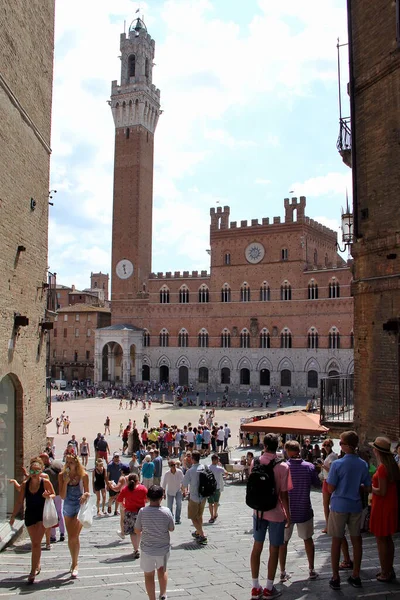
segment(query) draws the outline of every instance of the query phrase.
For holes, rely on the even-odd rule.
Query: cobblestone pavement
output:
[[[78,579],[72,582],[68,572],[70,561],[67,542],[53,544],[51,551],[42,551],[42,571],[33,586],[27,586],[26,581],[30,563],[30,546],[26,537],[22,538],[0,555],[0,599],[21,595],[28,595],[33,598],[67,600],[80,597],[86,600],[109,598],[117,600],[127,598],[145,600],[144,582],[138,561],[133,561],[130,541],[120,541],[116,534],[120,520],[112,515],[95,519],[91,529],[82,531],[81,540],[81,553]],[[236,481],[226,485],[222,496],[219,517],[214,525],[207,525],[208,546],[199,546],[190,538],[192,529],[186,517],[186,503],[183,504],[183,521],[172,534],[172,547],[168,569],[169,573],[168,600],[183,598],[194,600],[239,600],[250,598],[251,583],[249,557],[252,545],[251,526],[251,511],[244,503],[244,485]],[[347,583],[347,573],[342,576],[342,588],[340,592],[330,590],[328,583],[330,576],[330,539],[320,532],[323,527],[321,494],[312,492],[315,515],[316,568],[320,576],[316,581],[307,581],[308,572],[303,543],[295,532],[289,546],[287,568],[292,578],[283,585],[277,585],[282,591],[282,598],[287,600],[308,599],[327,599],[340,597],[389,599],[400,598],[400,584],[380,584],[375,580],[378,564],[375,539],[367,534],[364,539],[364,554],[362,569],[363,588],[357,591]],[[396,569],[400,574],[400,536],[396,536]],[[265,585],[267,552],[264,552],[261,570],[261,583]]]

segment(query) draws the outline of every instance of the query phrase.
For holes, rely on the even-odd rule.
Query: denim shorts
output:
[[[256,515],[253,515],[253,537],[254,541],[264,543],[266,535],[267,529],[269,533],[269,541],[272,546],[279,546],[284,543],[285,521],[279,522],[275,522],[269,521],[265,519],[257,519]]]

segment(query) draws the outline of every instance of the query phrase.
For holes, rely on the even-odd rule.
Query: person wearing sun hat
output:
[[[398,503],[397,486],[400,479],[400,470],[392,452],[390,439],[380,436],[370,443],[377,461],[378,467],[372,479],[372,498],[370,524],[370,530],[376,538],[381,570],[376,576],[377,580],[386,583],[396,578],[393,568],[394,556],[394,546],[392,536],[398,529]]]

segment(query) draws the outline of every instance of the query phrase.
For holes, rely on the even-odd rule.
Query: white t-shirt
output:
[[[210,470],[214,474],[217,484],[217,490],[221,491],[222,492],[224,488],[224,483],[223,476],[225,472],[225,469],[221,466],[212,464],[208,466]]]
[[[334,452],[331,452],[326,458],[323,463],[323,465],[330,468],[332,462],[338,459],[338,455]],[[323,471],[323,479],[325,480],[327,479],[329,474],[329,469],[327,472],[324,468]]]
[[[217,440],[222,441],[224,441],[225,437],[225,433],[223,429],[219,429],[217,432]]]
[[[162,486],[166,491],[167,494],[171,496],[176,496],[177,492],[181,490],[181,487],[184,475],[181,469],[176,469],[174,473],[170,470],[165,473],[162,482]]]
[[[189,443],[194,443],[195,436],[194,435],[193,431],[188,431],[186,434],[186,441]]]

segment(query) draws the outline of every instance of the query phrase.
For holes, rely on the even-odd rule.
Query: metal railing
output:
[[[340,154],[344,151],[350,151],[352,142],[351,123],[350,116],[345,118],[340,118],[339,122],[340,126],[339,134],[337,142],[337,148]]]
[[[320,386],[320,406],[321,424],[336,422],[352,422],[354,417],[354,376],[352,375],[342,375],[332,376],[321,379]]]

